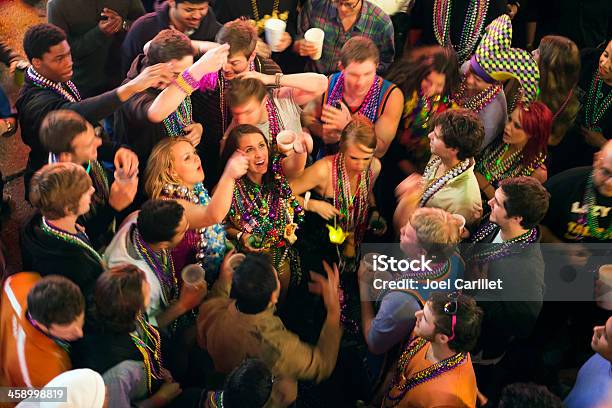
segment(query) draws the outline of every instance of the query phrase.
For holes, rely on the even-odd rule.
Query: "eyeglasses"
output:
[[[456,325],[457,319],[456,315],[458,308],[458,300],[459,292],[455,291],[448,294],[449,301],[445,304],[444,308],[444,312],[448,315],[452,315],[451,334],[448,340],[450,341],[455,338],[455,334],[454,329]]]
[[[335,0],[331,0],[331,2],[334,6],[339,7],[343,6],[343,7],[351,9],[355,9],[359,4],[362,1],[360,0],[356,1],[358,2],[352,3],[347,1]]]

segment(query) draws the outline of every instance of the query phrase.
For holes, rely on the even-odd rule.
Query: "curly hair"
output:
[[[451,109],[435,115],[430,125],[430,129],[434,129],[439,126],[441,127],[441,137],[447,147],[457,149],[457,159],[462,160],[473,157],[477,154],[484,139],[485,131],[482,122],[476,113],[467,109]]]
[[[42,57],[45,53],[49,52],[50,48],[68,39],[67,38],[65,32],[60,28],[52,24],[45,23],[32,26],[25,33],[23,41],[23,48],[30,62],[35,58],[42,59]]]

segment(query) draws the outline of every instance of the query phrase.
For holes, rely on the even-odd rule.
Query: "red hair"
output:
[[[523,104],[517,106],[521,113],[520,118],[522,129],[530,136],[523,150],[523,165],[527,166],[536,158],[539,153],[547,154],[548,142],[552,128],[552,120],[553,115],[549,108],[541,102],[532,102],[526,110]]]

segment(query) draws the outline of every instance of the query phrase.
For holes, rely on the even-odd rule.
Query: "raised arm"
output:
[[[304,172],[297,178],[291,181],[290,184],[292,190],[295,195],[300,195],[312,189],[318,189],[321,194],[325,194],[324,190],[327,184],[329,168],[326,158],[323,158],[304,170]]]
[[[209,204],[206,206],[197,205],[183,200],[178,200],[185,209],[185,212],[190,228],[195,229],[202,228],[222,222],[228,213],[231,206],[235,180],[246,174],[248,167],[248,160],[242,151],[237,151],[229,160],[219,181]]]
[[[256,71],[247,71],[238,76],[245,78],[255,78],[260,80],[267,86],[271,86],[276,85],[281,87],[278,97],[285,98],[292,97],[297,105],[304,105],[324,93],[327,88],[327,77],[321,74],[313,73],[308,73],[267,75]]]
[[[185,99],[186,95],[184,91],[175,83],[165,88],[156,98],[149,108],[147,115],[149,120],[153,123],[160,123],[172,113],[176,110],[180,103]],[[229,45],[225,44],[217,47],[207,52],[195,63],[188,69],[189,75],[191,75],[195,81],[199,81],[206,74],[218,71],[226,61],[229,51]]]

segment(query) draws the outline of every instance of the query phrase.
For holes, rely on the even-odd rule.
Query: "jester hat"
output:
[[[535,99],[539,91],[539,66],[530,53],[522,49],[511,48],[512,32],[511,18],[505,13],[497,18],[487,27],[482,39],[470,61],[470,65],[476,74],[488,82],[501,81],[513,78],[519,81],[522,91],[522,101],[528,104]]]

